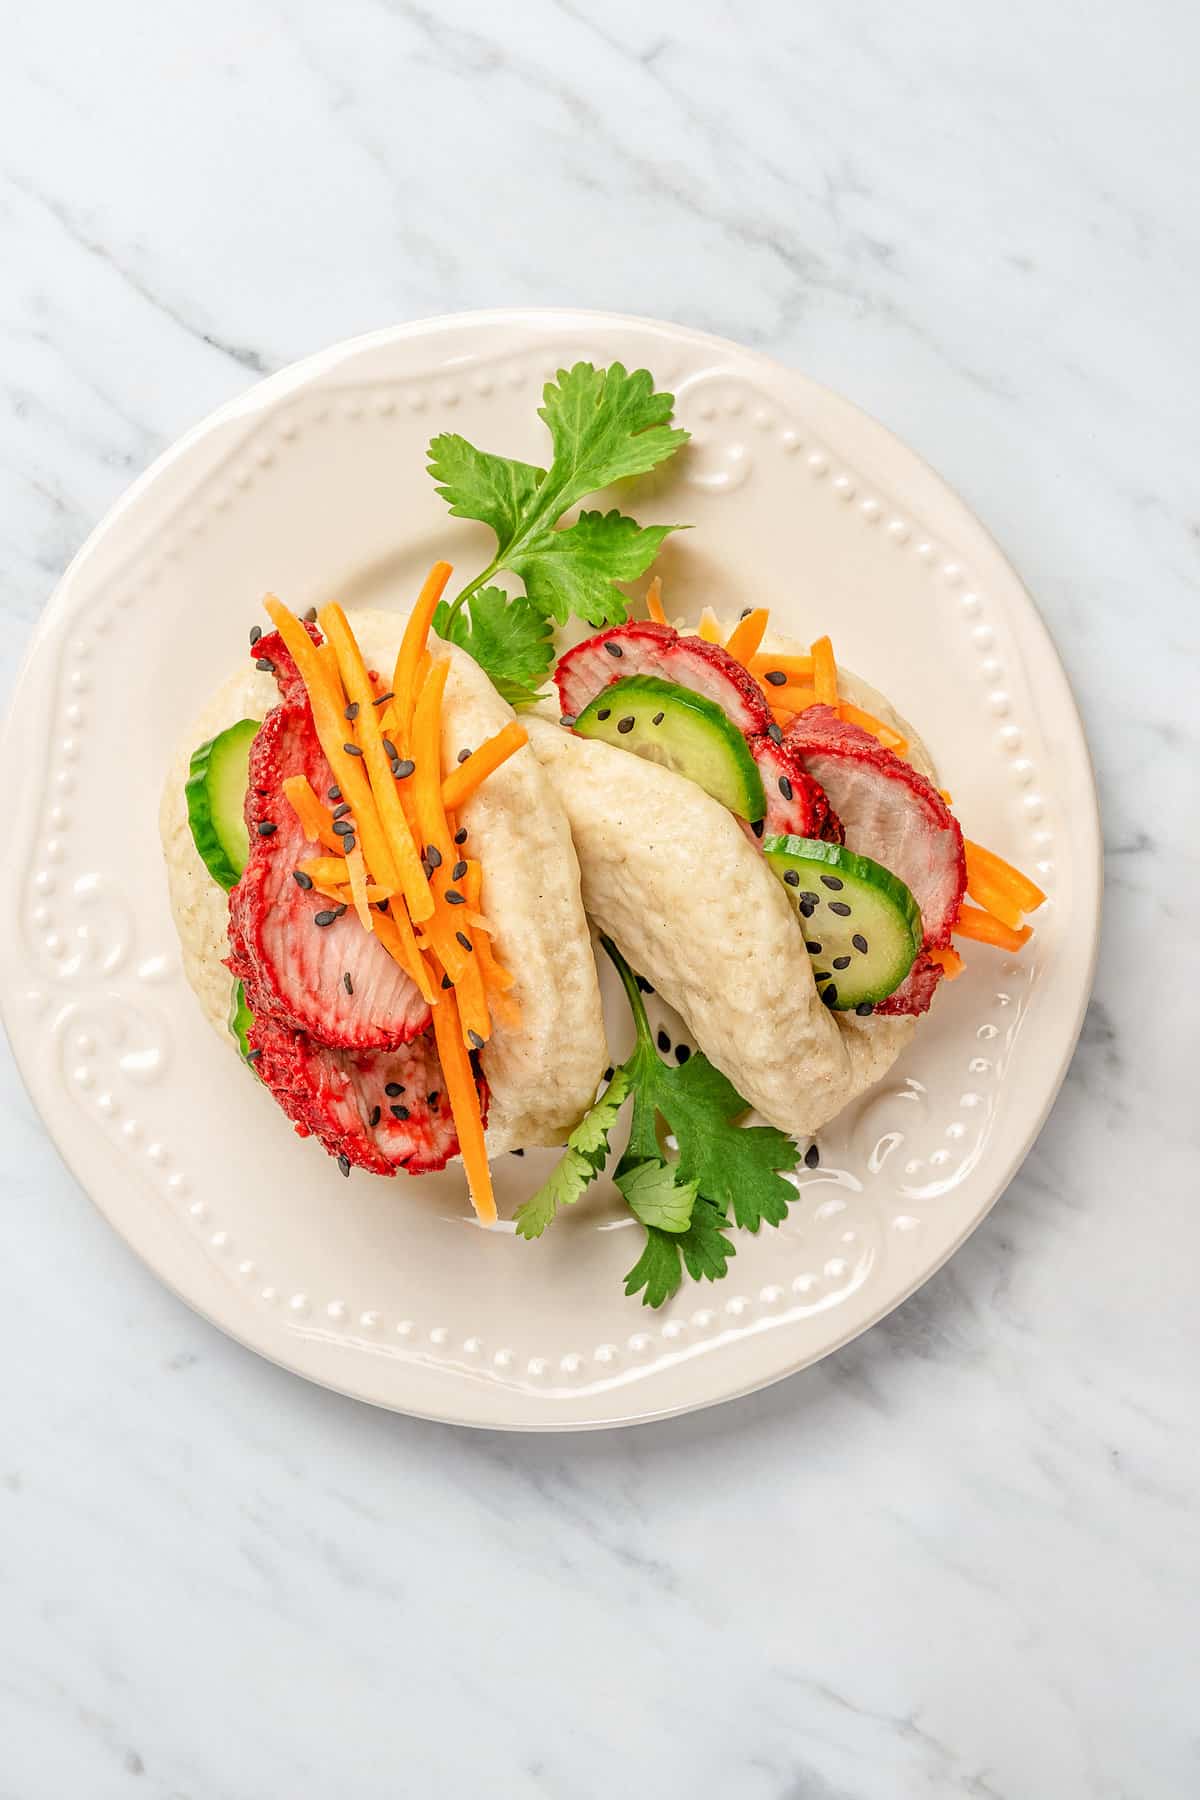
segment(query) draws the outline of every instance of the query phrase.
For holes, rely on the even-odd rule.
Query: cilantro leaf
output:
[[[568,370],[558,370],[556,382],[546,386],[539,414],[551,432],[555,452],[543,489],[543,506],[553,499],[556,517],[584,497],[620,479],[648,472],[688,441],[689,433],[669,425],[675,397],[654,391],[653,376],[645,369],[629,372],[618,362],[603,370],[581,361]]]
[[[618,1172],[616,1182],[633,1213],[645,1225],[673,1234],[688,1230],[697,1193],[696,1181],[680,1181],[676,1166],[648,1159]]]
[[[638,579],[649,568],[671,526],[638,527],[637,522],[614,509],[606,514],[584,511],[574,525],[564,529],[547,529],[508,557],[509,565],[525,583],[530,600],[563,625],[573,614],[596,626],[620,622],[627,616],[628,602],[614,583]]]
[[[568,1137],[566,1153],[543,1186],[517,1210],[514,1221],[517,1234],[530,1240],[540,1236],[552,1221],[561,1205],[575,1203],[604,1167],[609,1153],[609,1134],[629,1090],[629,1079],[626,1068],[618,1069],[604,1092]]]
[[[428,447],[428,471],[437,485],[438,495],[448,503],[452,516],[469,518],[490,525],[502,545],[514,538],[546,472],[533,466],[477,449],[459,434],[443,433],[433,438]]]
[[[644,1305],[659,1307],[677,1291],[682,1282],[681,1259],[692,1279],[720,1280],[737,1251],[726,1235],[727,1226],[720,1209],[699,1195],[694,1204],[691,1222],[686,1232],[674,1236],[654,1226],[647,1226],[647,1241],[641,1257],[625,1277],[625,1294],[631,1297],[641,1291]]]
[[[551,627],[542,610],[523,595],[512,599],[499,588],[489,586],[473,594],[468,609],[454,614],[446,601],[440,603],[434,615],[434,629],[464,649],[485,669],[500,695],[516,708],[534,703],[555,657]]]
[[[727,1078],[698,1053],[677,1070],[662,1064],[666,1078],[658,1104],[680,1146],[680,1179],[696,1181],[701,1192],[725,1214],[731,1206],[736,1226],[756,1233],[763,1221],[776,1227],[784,1221],[797,1190],[780,1173],[797,1167],[800,1152],[791,1138],[771,1126],[743,1127],[731,1122],[746,1111],[746,1104]]]

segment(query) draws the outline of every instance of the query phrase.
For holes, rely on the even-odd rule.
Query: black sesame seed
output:
[[[332,816],[335,820],[342,819],[351,812],[351,807],[349,803],[342,802],[335,808]]]
[[[440,852],[435,845],[430,844],[426,847],[425,856],[432,867],[436,869],[442,865],[442,857]]]
[[[256,828],[259,836],[268,837],[276,832],[277,828],[276,823],[264,820],[259,822]]]
[[[374,699],[372,703],[374,707],[379,707],[394,698],[394,691],[389,691]]]
[[[382,737],[382,743],[383,747],[389,759],[394,760],[398,757],[398,752],[392,741],[386,737]]]
[[[270,674],[276,673],[276,666],[271,658],[263,656],[256,659],[255,666],[257,670]]]
[[[614,657],[620,659],[623,655],[623,648],[618,644],[610,640],[605,643],[604,647],[607,653]]]
[[[466,843],[468,836],[468,830],[464,827],[455,833],[454,843],[460,846]]]
[[[396,1098],[403,1094],[405,1090],[403,1085],[394,1081],[385,1084],[385,1094],[390,1098]]]
[[[451,990],[454,986],[452,979],[447,975],[443,974],[441,986],[444,991]]]
[[[346,818],[338,818],[333,821],[332,828],[335,834],[345,839],[354,835],[354,826],[352,821]]]
[[[394,778],[402,780],[406,779],[412,775],[415,769],[415,763],[410,759],[396,759],[391,766]]]
[[[753,822],[751,826],[752,831],[755,837],[760,840],[763,838],[765,830],[765,820],[759,820]]]
[[[560,724],[564,727],[570,728],[574,726],[576,722],[576,715],[563,714],[560,718]]]
[[[855,933],[852,938],[852,944],[855,949],[864,954],[868,952],[868,942],[865,937],[860,933]]]
[[[360,706],[358,702],[351,702],[344,710],[344,717],[349,722],[354,722],[358,716],[360,710]]]
[[[351,835],[344,837],[342,845],[343,851],[347,855],[357,847],[357,840],[355,836]]]
[[[874,1012],[874,1007],[873,1003],[864,1001],[856,1005],[854,1009],[857,1016],[864,1017],[870,1016]]]
[[[298,869],[293,871],[293,878],[299,887],[305,890],[310,890],[313,885],[312,878],[304,871]]]
[[[602,722],[611,717],[611,708],[606,707],[598,710],[597,719]]]
[[[335,916],[340,917],[346,913],[348,909],[348,905],[343,903],[338,905],[335,909]]]
[[[343,748],[347,754],[357,757],[361,757],[363,753],[362,749],[358,746],[348,742],[343,745]]]
[[[787,684],[787,676],[785,672],[780,670],[772,670],[765,673],[765,680],[770,684],[774,686],[782,686]]]
[[[837,989],[835,984],[831,980],[829,985],[822,989],[821,994],[821,999],[826,1006],[832,1008],[836,1005],[837,997]]]
[[[804,1164],[810,1169],[817,1167],[820,1159],[818,1145],[814,1142],[807,1149],[804,1156]]]
[[[421,867],[423,872],[427,880],[432,879],[433,870],[432,865],[426,860],[422,858]]]
[[[440,1098],[440,1090],[435,1090],[430,1091],[427,1097],[427,1103],[432,1108],[436,1108]]]
[[[257,644],[263,634],[262,627],[257,624],[250,628],[249,639],[251,647]]]
[[[466,861],[460,861],[456,862],[452,870],[452,880],[460,880],[466,875],[468,868]]]
[[[813,917],[815,909],[813,905],[805,899],[801,898],[799,904],[799,910],[802,916],[806,919]]]
[[[778,746],[782,744],[783,740],[783,735],[782,728],[774,721],[767,727],[767,733],[772,742]]]
[[[393,1117],[400,1121],[407,1121],[410,1117],[410,1111],[405,1105],[397,1103],[390,1106],[389,1110]]]
[[[660,711],[652,717],[652,724],[656,726],[661,725],[665,717],[664,711]]]
[[[627,734],[632,731],[636,722],[634,716],[630,715],[618,721],[617,728],[618,732],[622,734]]]
[[[787,885],[795,888],[799,888],[800,878],[799,873],[794,870],[787,870],[784,875],[784,880]]]
[[[314,923],[319,927],[326,927],[332,924],[339,916],[336,910],[324,909],[314,914]]]
[[[743,608],[739,615],[739,621],[748,618],[753,610],[752,608],[748,607],[747,608]]]
[[[342,797],[340,788],[336,784],[327,789],[327,797],[331,800],[336,801],[340,801]]]
[[[473,952],[473,945],[468,935],[460,930],[455,932],[456,939],[463,949],[469,952]]]
[[[657,1034],[657,1043],[660,1050],[665,1053],[670,1051],[671,1047],[671,1041],[668,1034],[664,1029],[660,1029]]]
[[[847,917],[851,915],[852,908],[846,903],[837,901],[829,902],[829,910],[839,916]]]
[[[648,995],[652,995],[655,991],[650,983],[640,975],[635,976],[637,986],[642,993]]]
[[[831,978],[829,970],[817,970],[815,973],[815,980],[818,982],[827,981]]]
[[[349,1157],[343,1153],[338,1156],[337,1160],[337,1164],[343,1176],[348,1178],[351,1170],[351,1165]]]
[[[613,1080],[615,1073],[615,1068],[611,1065],[605,1070],[603,1078],[603,1083],[609,1083]]]
[[[793,785],[789,777],[785,775],[778,778],[778,783],[779,791],[785,800],[791,801],[794,797],[794,790]]]
[[[819,878],[824,886],[834,891],[840,891],[844,885],[843,881],[835,876],[824,875]]]
[[[681,1065],[686,1064],[691,1055],[691,1048],[685,1043],[680,1043],[675,1046],[674,1054],[677,1062]]]
[[[251,1064],[262,1057],[262,1053],[261,1049],[255,1048],[246,1053],[245,1060]]]
[[[388,914],[390,902],[386,896],[383,900],[375,903],[377,911],[383,914]]]
[[[310,606],[303,615],[304,622],[315,623],[317,618],[317,608],[314,606]]]
[[[821,903],[821,896],[815,892],[810,890],[803,890],[800,895],[800,899],[814,908]]]
[[[472,1028],[467,1034],[471,1044],[475,1049],[480,1050],[484,1047],[485,1040],[475,1031]]]
[[[346,993],[352,996],[354,992],[353,982],[350,972],[346,971],[343,975],[343,983]]]
[[[368,1122],[371,1128],[375,1128],[379,1123],[381,1118],[382,1108],[378,1104],[371,1109]]]
[[[511,1153],[513,1156],[522,1157],[526,1154],[524,1148],[516,1148]]]
[[[453,888],[449,888],[445,892],[444,898],[448,904],[456,906],[465,904],[465,899],[463,895]]]
[[[821,943],[814,940],[806,940],[805,945],[806,951],[811,955],[818,955],[823,953],[823,947]]]
[[[457,761],[460,765],[466,762],[470,757],[472,753],[469,748],[464,748],[459,751],[457,757]]]
[[[851,959],[849,955],[845,955],[836,957],[832,960],[832,967],[836,970],[843,970],[850,965]]]

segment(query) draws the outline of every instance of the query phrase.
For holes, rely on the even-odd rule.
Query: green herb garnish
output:
[[[629,372],[618,362],[603,370],[580,362],[545,387],[539,415],[550,430],[553,454],[548,470],[479,450],[458,434],[440,433],[429,445],[429,471],[454,516],[478,520],[492,528],[498,544],[491,563],[450,602],[440,603],[434,618],[435,629],[473,655],[512,705],[531,704],[554,659],[551,626],[576,616],[596,627],[626,619],[629,604],[616,583],[636,580],[647,571],[673,525],[643,527],[617,510],[583,512],[568,526],[559,523],[572,506],[619,480],[649,472],[683,445],[690,434],[670,424],[674,396],[656,392],[648,370]],[[526,592],[513,598],[491,582],[503,570],[520,578]]]
[[[600,941],[619,972],[635,1021],[636,1047],[568,1141],[567,1152],[547,1182],[516,1214],[517,1233],[530,1238],[541,1235],[562,1204],[574,1203],[603,1170],[609,1153],[609,1135],[621,1104],[632,1094],[633,1112],[628,1144],[616,1167],[614,1181],[647,1235],[641,1256],[625,1278],[626,1295],[642,1294],[643,1304],[658,1307],[680,1288],[684,1267],[693,1279],[720,1280],[736,1250],[727,1233],[735,1226],[757,1232],[761,1224],[780,1225],[796,1192],[783,1175],[797,1166],[800,1152],[789,1136],[771,1127],[743,1127],[734,1122],[749,1109],[732,1084],[699,1052],[678,1068],[664,1063],[655,1046],[636,978],[610,939]],[[678,1146],[678,1156],[668,1157],[660,1139],[663,1126]]]

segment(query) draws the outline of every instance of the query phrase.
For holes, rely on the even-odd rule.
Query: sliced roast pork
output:
[[[632,621],[604,630],[565,653],[558,664],[555,675],[563,717],[572,722],[598,693],[622,677],[646,674],[686,687],[717,703],[737,727],[747,735],[765,732],[772,721],[767,703],[755,678],[722,648],[696,637],[682,636],[671,627],[651,621]]]
[[[805,768],[796,754],[783,739],[778,727],[774,725],[769,731],[749,737],[748,744],[762,778],[767,805],[765,820],[752,831],[756,838],[778,835],[791,835],[840,843],[844,841],[841,824],[820,784]]]

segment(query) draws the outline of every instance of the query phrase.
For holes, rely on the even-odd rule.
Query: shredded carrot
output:
[[[401,903],[389,909],[388,913],[377,913],[375,924],[376,934],[384,947],[415,983],[426,1002],[436,1008],[440,996],[430,973],[428,964],[416,942],[405,907]]]
[[[953,927],[954,934],[1011,951],[1020,950],[1032,934],[1032,928],[1026,925],[1015,931],[988,911],[964,904]]]
[[[480,1220],[489,1225],[495,1222],[497,1214],[485,1144],[483,1123],[474,1072],[464,1039],[455,990],[449,990],[433,1011],[433,1023],[437,1047],[473,1205]]]
[[[662,586],[661,577],[655,576],[650,583],[646,595],[646,603],[648,615],[650,619],[660,624],[666,624],[667,622],[661,599]]]
[[[448,659],[436,662],[416,704],[412,724],[411,755],[416,765],[413,775],[404,783],[406,808],[411,805],[422,846],[432,846],[440,856],[431,885],[436,903],[432,917],[424,922],[423,931],[455,984],[463,976],[472,953],[460,944],[455,934],[459,928],[449,916],[456,910],[443,899],[454,854],[442,798],[441,773],[441,719],[442,701],[449,668]]]
[[[835,702],[840,717],[843,721],[851,723],[878,739],[881,744],[901,757],[909,748],[908,740],[876,717],[846,701]]]
[[[941,787],[938,791],[942,799],[948,806],[952,804],[952,795],[950,791]]]
[[[489,987],[495,987],[506,992],[514,986],[515,978],[497,962],[489,940],[486,944],[478,944],[477,948],[485,974],[485,981]],[[467,872],[462,884],[463,891],[471,908],[475,910],[481,921],[479,929],[490,934],[491,929],[477,912],[481,901],[482,869],[478,860],[468,860]]]
[[[927,953],[929,959],[942,967],[946,979],[954,980],[964,971],[965,964],[962,958],[952,947],[930,949]]]
[[[322,608],[318,620],[334,649],[351,710],[358,709],[353,725],[383,834],[413,921],[418,922],[433,915],[434,899],[398,795],[376,708],[372,704],[371,684],[360,650],[341,606],[335,602]]]
[[[364,930],[371,934],[374,930],[373,915],[370,906],[367,873],[362,850],[356,843],[353,849],[347,851],[346,858],[349,874],[349,884],[355,911]]]
[[[456,766],[442,782],[442,801],[446,813],[456,811],[471,794],[505,761],[528,741],[528,735],[524,727],[513,720],[482,744],[464,761]]]
[[[1006,861],[977,843],[965,840],[965,849],[969,889],[974,893],[973,883],[980,880],[994,892],[1001,893],[1023,914],[1035,911],[1045,902],[1046,895],[1035,883]],[[996,907],[983,900],[983,895],[974,895],[988,910],[997,911]]]
[[[706,642],[719,645],[723,642],[720,622],[711,608],[707,606],[702,610],[696,630],[696,635]]]
[[[271,595],[265,602],[266,610],[281,633],[307,689],[318,738],[346,803],[350,804],[365,858],[377,883],[396,892],[402,885],[361,756],[349,752],[345,746],[350,741],[340,681],[336,693],[305,627]]]
[[[811,682],[813,673],[813,658],[809,656],[759,654],[751,657],[747,665],[752,673],[762,682],[771,671],[785,674],[789,682],[806,683]]]
[[[811,647],[813,674],[813,684],[819,703],[837,708],[838,703],[837,672],[830,638],[826,635],[815,641]]]
[[[324,669],[331,691],[339,695],[341,691],[341,677],[339,673],[337,659],[332,646],[326,642],[315,647],[317,656]]]
[[[308,842],[321,842],[329,851],[341,853],[341,840],[332,830],[333,821],[330,809],[315,793],[305,776],[296,775],[285,778],[282,784],[284,794],[300,822]]]
[[[765,608],[755,608],[740,619],[726,641],[725,648],[729,655],[746,667],[759,648],[768,623],[769,611]]]
[[[787,708],[772,705],[770,709],[774,722],[782,727],[788,726],[796,717],[796,713]]]
[[[818,703],[816,694],[813,688],[788,685],[782,686],[766,686],[763,691],[772,707],[776,706],[793,713],[801,712]]]
[[[314,857],[301,861],[297,866],[300,871],[307,874],[316,884],[348,886],[350,881],[349,868],[344,854],[332,855],[321,857]],[[370,898],[373,902],[391,897],[387,890],[372,882],[370,886]],[[342,850],[341,840],[338,840],[338,850]]]
[[[423,685],[420,668],[434,614],[452,572],[452,566],[440,560],[430,569],[408,619],[396,661],[392,687],[396,697],[394,704],[397,727],[405,741],[411,730],[417,694]]]

